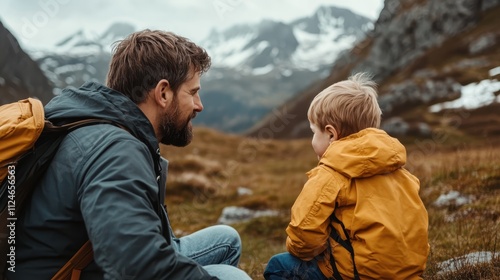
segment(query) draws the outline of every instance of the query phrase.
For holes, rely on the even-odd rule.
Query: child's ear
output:
[[[338,134],[336,129],[331,125],[326,125],[325,127],[325,131],[327,131],[330,135],[330,143],[334,141],[338,140]]]

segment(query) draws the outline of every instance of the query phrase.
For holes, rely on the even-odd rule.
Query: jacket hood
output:
[[[406,162],[406,148],[395,138],[391,137],[383,130],[372,128],[368,128],[361,131],[331,143],[318,163],[328,166],[338,172],[349,178],[364,178],[376,175],[390,173],[403,166]]]
[[[144,114],[133,101],[121,93],[97,83],[88,82],[78,89],[64,89],[61,94],[53,98],[45,107],[45,114],[46,118],[57,124],[66,122],[70,119],[75,120],[89,118],[93,118],[104,119],[115,122],[127,128],[130,133],[147,145],[154,153],[159,147],[152,125]]]

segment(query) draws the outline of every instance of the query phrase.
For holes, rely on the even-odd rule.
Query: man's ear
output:
[[[325,131],[330,134],[330,142],[338,140],[338,133],[336,129],[331,125],[326,125],[325,127]]]
[[[169,105],[173,97],[173,93],[172,91],[169,83],[167,79],[163,79],[158,82],[156,86],[153,90],[153,95],[156,105],[157,103],[160,107],[165,108]]]

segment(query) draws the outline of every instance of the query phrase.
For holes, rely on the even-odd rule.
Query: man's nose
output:
[[[204,108],[202,103],[201,99],[202,98],[198,95],[197,94],[194,100],[194,106],[195,104],[194,110],[197,112],[201,112],[203,109]]]

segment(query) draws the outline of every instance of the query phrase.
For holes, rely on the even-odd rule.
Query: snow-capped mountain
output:
[[[119,23],[121,22],[112,24],[103,34],[92,33],[82,29],[67,37],[57,43],[52,51],[54,53],[81,56],[90,55],[103,52],[109,52],[110,54],[113,43],[124,38],[131,33],[135,31],[135,27],[127,23]]]
[[[334,7],[321,7],[313,14],[286,23],[266,20],[254,25],[236,25],[224,30],[214,30],[200,43],[212,57],[212,69],[202,77],[203,85],[202,97],[205,107],[203,114],[195,120],[196,124],[203,125],[230,132],[242,132],[250,127],[263,116],[278,106],[315,80],[321,79],[327,75],[335,58],[343,51],[353,46],[373,25],[371,21],[348,10]],[[56,94],[66,87],[78,87],[87,81],[104,82],[108,70],[112,43],[125,37],[136,29],[128,23],[115,23],[101,34],[91,33],[82,29],[63,39],[49,51],[30,52],[54,86]]]
[[[101,34],[94,34],[82,29],[63,39],[59,42],[49,51],[37,51],[30,54],[35,57],[38,63],[45,74],[54,85],[56,94],[66,87],[78,87],[87,81],[104,82],[109,67],[110,55],[113,43],[124,38],[129,34],[136,30],[132,25],[125,23],[115,23]]]
[[[218,67],[232,68],[250,74],[260,75],[267,73],[276,68],[291,70],[295,69],[316,71],[325,66],[330,66],[333,60],[340,52],[353,46],[356,41],[363,37],[365,32],[371,29],[373,25],[369,19],[353,13],[349,10],[335,7],[321,7],[311,16],[301,18],[289,23],[266,20],[256,25],[237,25],[222,31],[213,30],[210,34],[201,44],[213,58],[213,66]]]
[[[288,23],[267,20],[254,25],[237,25],[221,31],[213,30],[201,44],[212,57],[212,68],[203,78],[204,82],[203,86],[205,110],[202,117],[196,119],[195,123],[213,127],[229,132],[241,132],[249,128],[268,113],[314,81],[327,76],[333,62],[342,52],[351,48],[358,41],[364,38],[365,33],[372,29],[373,25],[369,19],[353,13],[349,10],[335,7],[320,7],[313,15],[300,18]]]

